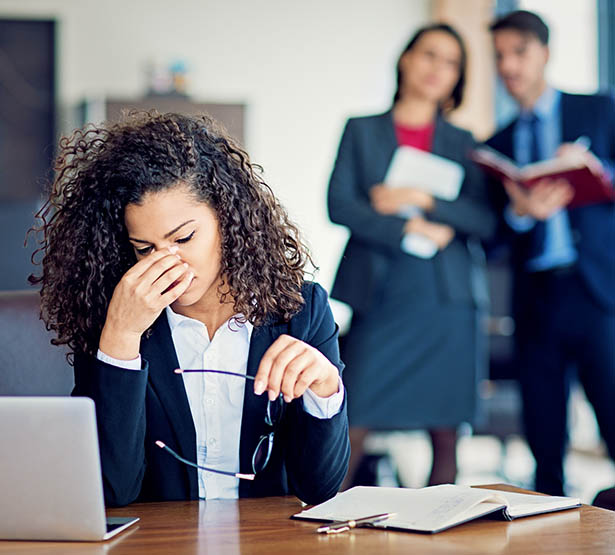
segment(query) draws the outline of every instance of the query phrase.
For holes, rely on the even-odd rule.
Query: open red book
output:
[[[491,148],[484,146],[478,148],[471,152],[470,158],[487,172],[501,180],[509,179],[526,187],[531,187],[543,178],[558,179],[566,179],[574,189],[574,196],[569,206],[572,207],[609,202],[615,202],[615,191],[605,172],[596,173],[585,163],[577,159],[555,158],[519,167],[515,162]]]

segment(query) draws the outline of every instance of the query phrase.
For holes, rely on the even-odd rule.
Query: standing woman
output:
[[[55,344],[67,344],[74,354],[75,395],[92,397],[96,406],[105,499],[108,505],[124,505],[133,501],[172,500],[294,494],[309,503],[320,503],[336,493],[346,472],[349,453],[346,412],[335,324],[323,288],[303,278],[309,255],[286,213],[240,149],[207,118],[152,113],[136,115],[117,125],[90,129],[62,141],[51,195],[40,215],[43,219],[42,274],[30,280],[41,285],[42,317],[57,334]],[[191,369],[197,372],[177,373],[175,369]]]
[[[419,29],[400,56],[397,67],[397,88],[392,109],[380,115],[349,119],[346,125],[329,185],[328,204],[331,221],[348,227],[351,234],[337,273],[332,296],[353,307],[353,319],[341,353],[348,369],[344,379],[349,393],[349,415],[352,456],[345,486],[350,485],[363,451],[363,442],[369,430],[429,428],[433,446],[433,463],[429,484],[454,482],[456,474],[456,428],[461,422],[473,420],[476,406],[476,388],[480,336],[478,312],[487,302],[482,250],[478,241],[491,235],[496,221],[488,206],[482,173],[466,158],[475,143],[469,132],[450,125],[445,116],[461,104],[466,72],[466,51],[461,38],[453,28],[444,24],[435,24]],[[461,163],[466,173],[458,199],[447,202],[413,188],[388,188],[382,184],[395,149],[405,144]],[[438,246],[434,257],[426,259],[405,252],[403,239],[416,235],[428,238]],[[412,206],[418,214],[409,218],[399,215]]]

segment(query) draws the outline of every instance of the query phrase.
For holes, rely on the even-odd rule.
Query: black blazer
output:
[[[382,215],[375,211],[370,204],[369,191],[372,186],[383,181],[394,152],[398,145],[391,111],[379,115],[349,119],[343,134],[329,185],[328,204],[330,220],[349,228],[351,235],[340,263],[331,296],[347,303],[357,312],[366,311],[377,302],[384,287],[392,256],[399,256],[405,218],[394,215]],[[465,171],[465,178],[458,198],[454,202],[436,199],[434,210],[427,215],[430,220],[450,225],[457,231],[454,240],[434,257],[433,261],[444,285],[443,297],[448,300],[480,304],[486,303],[487,293],[482,269],[484,264],[482,249],[478,240],[488,238],[495,229],[496,220],[487,200],[484,177],[479,169],[467,157],[476,144],[471,134],[452,125],[438,115],[435,127],[432,152],[462,164]]]
[[[182,377],[172,372],[179,365],[165,313],[156,320],[150,336],[141,340],[142,371],[132,371],[106,364],[92,356],[80,354],[75,357],[75,387],[71,395],[89,397],[95,400],[106,505],[115,506],[138,501],[184,500],[198,498],[197,470],[174,459],[154,444],[155,440],[161,440],[185,458],[194,462],[196,455],[196,434]],[[336,494],[346,472],[349,455],[348,427],[345,400],[341,411],[331,419],[318,419],[304,411],[302,399],[297,399],[286,406],[280,427],[276,432],[270,463],[252,482],[241,480],[239,491],[241,497],[271,496],[292,493],[309,504],[320,503]],[[305,306],[288,322],[277,321],[253,329],[247,366],[247,374],[254,376],[264,352],[282,334],[291,335],[319,349],[341,372],[343,368],[338,349],[338,331],[328,304],[326,292],[318,284],[306,283],[303,288]],[[246,381],[240,444],[240,472],[251,472],[251,456],[261,435],[268,432],[264,421],[267,395],[253,395],[253,381]]]
[[[578,254],[578,268],[581,276],[595,300],[604,307],[615,309],[615,202],[568,209],[572,234]],[[572,142],[581,136],[587,136],[591,141],[591,150],[615,177],[615,98],[607,95],[577,95],[562,93],[561,102],[561,126],[563,142]],[[523,234],[512,233],[503,225],[500,233],[511,242],[518,296],[530,251],[533,231]],[[513,136],[517,118],[488,140],[487,144],[510,158],[514,158]],[[500,184],[492,186],[493,200],[500,214],[508,203],[508,199]]]

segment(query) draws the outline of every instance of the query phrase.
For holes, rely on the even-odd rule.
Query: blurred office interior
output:
[[[330,288],[348,232],[330,223],[326,211],[326,188],[343,124],[348,116],[385,111],[390,106],[395,84],[395,60],[415,28],[432,20],[444,20],[458,28],[469,46],[470,68],[465,104],[451,118],[483,140],[514,114],[514,107],[496,80],[488,24],[496,14],[519,8],[535,11],[549,23],[552,33],[549,79],[554,86],[572,92],[591,92],[615,86],[615,0],[364,0],[264,1],[160,0],[0,0],[0,235],[3,247],[0,265],[0,291],[26,289],[34,241],[23,243],[52,172],[51,163],[58,138],[83,124],[117,118],[123,109],[138,108],[212,113],[245,146],[253,161],[263,166],[266,179],[305,233],[319,268],[316,280]],[[520,434],[518,394],[511,365],[511,334],[515,326],[508,313],[509,280],[505,254],[491,262],[492,313],[485,325],[491,335],[491,378],[479,384],[485,412],[485,421],[474,429],[468,427],[459,444],[460,483],[506,482],[530,486],[533,460]],[[588,503],[599,489],[615,484],[615,469],[605,455],[591,409],[577,387],[571,396],[570,453],[566,462],[570,491]],[[425,484],[430,462],[429,443],[423,431],[373,434],[368,443],[372,451],[388,451],[405,485],[419,487]],[[349,308],[334,302],[335,314],[343,330],[350,318]]]

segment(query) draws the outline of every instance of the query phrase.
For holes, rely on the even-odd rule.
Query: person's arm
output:
[[[71,395],[91,397],[95,402],[98,427],[105,502],[112,506],[125,505],[136,500],[141,490],[145,467],[145,398],[148,375],[148,363],[142,360],[141,370],[134,370],[128,362],[140,358],[140,343],[142,335],[153,323],[165,307],[176,300],[189,286],[193,276],[170,248],[155,252],[139,260],[124,274],[115,288],[107,310],[106,320],[100,335],[99,356],[77,353],[75,357],[75,387]]]
[[[340,411],[330,419],[320,419],[308,414],[303,407],[304,403],[298,403],[291,424],[292,433],[287,456],[287,465],[289,482],[299,498],[309,503],[319,503],[335,495],[339,489],[347,471],[350,449],[345,396]],[[343,365],[339,355],[338,330],[328,303],[327,295],[323,288],[316,284],[312,287],[311,312],[311,319],[306,342],[320,351],[338,370],[341,376]]]
[[[533,229],[536,224],[536,219],[529,215],[519,215],[515,212],[511,203],[509,203],[504,210],[503,217],[506,223],[511,229],[517,233],[525,233]]]
[[[319,397],[329,397],[339,392],[339,379],[343,365],[339,357],[338,330],[333,318],[324,289],[316,284],[307,284],[304,288],[305,306],[289,323],[289,335],[282,335],[272,344],[261,360],[255,381],[255,392],[268,390],[275,399],[280,389],[285,396],[292,395],[294,400],[286,405],[286,413],[280,429],[280,439],[284,442],[285,464],[289,486],[292,492],[308,504],[317,504],[335,495],[346,474],[350,450],[345,395],[339,410],[329,418],[321,418],[311,414],[305,405],[305,392],[308,387]],[[264,386],[257,390],[258,381]]]
[[[74,366],[75,384],[71,396],[87,396],[95,401],[105,502],[109,506],[123,506],[136,500],[140,493],[146,464],[144,447],[146,423],[145,418],[145,396],[148,374],[148,366],[146,362],[140,371],[132,371],[108,364],[90,355],[76,353]]]
[[[598,157],[613,187],[615,188],[615,93],[612,92],[606,96],[604,101],[606,109],[598,111],[606,122],[606,128],[608,135],[608,139],[609,151],[604,155]]]
[[[449,225],[458,234],[474,236],[484,240],[488,239],[494,234],[497,223],[496,214],[492,209],[488,199],[486,178],[480,168],[469,159],[464,164],[465,176],[458,198],[452,201],[434,198],[433,208],[425,214],[431,220]],[[462,148],[468,152],[477,147],[475,141],[470,138]]]
[[[340,412],[345,396],[345,390],[340,376],[338,379],[338,391],[327,397],[320,397],[308,388],[303,395],[303,402],[305,411],[312,416],[323,419],[331,418]]]
[[[403,234],[403,228],[407,219],[394,215],[384,215],[379,213],[372,207],[369,197],[360,186],[358,142],[356,136],[356,122],[350,120],[346,125],[340,144],[336,160],[329,184],[328,193],[328,206],[329,216],[332,222],[348,227],[354,236],[365,242],[392,249],[398,252]]]
[[[404,187],[392,188],[384,186],[374,186],[370,191],[370,198],[373,208],[381,214],[398,214],[407,212],[408,208],[419,211],[432,223],[452,228],[454,235],[468,235],[475,236],[481,239],[487,239],[494,233],[496,225],[496,217],[488,200],[484,175],[472,161],[466,159],[464,166],[465,175],[458,198],[452,201],[437,198],[426,192],[410,187]],[[468,152],[476,146],[469,133],[467,140],[459,147],[460,151]],[[404,231],[408,231],[407,224]]]

